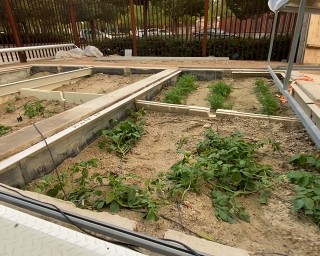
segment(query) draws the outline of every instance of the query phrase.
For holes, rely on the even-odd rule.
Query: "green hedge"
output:
[[[40,34],[31,34],[29,35],[25,34],[21,34],[21,40],[23,44],[39,44],[44,43],[42,44],[53,43],[65,43],[74,41],[72,35],[68,34],[56,34],[46,33],[42,33]],[[8,44],[14,44],[13,38],[12,34],[0,34],[0,42],[2,42]]]
[[[254,39],[250,38],[219,38],[215,39],[209,39],[207,42],[207,56],[224,57],[230,57],[237,52],[242,60],[266,60],[268,55],[270,40],[269,38]],[[188,57],[198,57],[202,56],[202,40],[193,40],[187,41],[184,39],[178,39],[174,38],[138,38],[137,45],[138,56]],[[124,49],[132,49],[132,38],[119,38],[100,42],[96,41],[89,43],[99,48],[105,55],[114,54],[124,55]],[[272,56],[272,60],[276,61],[280,61],[287,58],[290,49],[291,39],[290,37],[282,37],[280,36],[275,39]]]

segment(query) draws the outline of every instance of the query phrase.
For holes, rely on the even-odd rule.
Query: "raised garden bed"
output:
[[[16,131],[22,128],[37,122],[48,118],[62,112],[72,108],[76,106],[75,104],[66,103],[57,101],[40,100],[34,97],[26,97],[20,98],[19,95],[10,97],[10,99],[0,105],[0,124],[4,126],[10,127],[7,133],[2,135],[8,134],[11,132]]]
[[[196,89],[192,91],[187,95],[182,98],[181,102],[175,104],[183,104],[192,106],[207,107],[211,108],[211,111],[215,111],[217,106],[220,109],[230,109],[241,112],[245,112],[259,114],[279,115],[280,116],[294,117],[294,114],[286,103],[281,102],[277,96],[279,96],[279,92],[271,79],[256,77],[251,77],[247,78],[225,78],[221,80],[200,81],[196,80],[194,84],[195,84]],[[231,91],[226,95],[222,97],[212,97],[212,103],[210,103],[211,94],[215,91],[211,88],[218,83],[222,83],[227,86],[231,86]],[[257,90],[257,83],[263,85],[268,91],[268,97],[265,101],[265,95],[261,95],[264,97],[259,97]],[[166,96],[173,88],[167,88],[159,95],[155,97],[156,101],[166,102]],[[175,103],[170,101],[167,103]],[[272,111],[269,110],[270,106]]]
[[[288,159],[294,155],[305,154],[314,154],[318,151],[304,130],[296,129],[279,122],[271,123],[267,120],[244,120],[240,118],[227,119],[213,119],[149,112],[146,116],[143,136],[129,152],[125,157],[115,153],[113,148],[108,148],[112,151],[101,150],[101,138],[82,151],[78,156],[66,160],[57,168],[61,177],[65,177],[66,184],[64,188],[67,195],[71,195],[75,188],[81,188],[77,184],[82,181],[86,183],[85,179],[94,173],[108,176],[109,182],[102,184],[102,193],[109,190],[111,186],[124,189],[134,185],[143,188],[145,184],[149,184],[150,191],[155,183],[160,186],[156,194],[159,201],[156,206],[135,207],[131,210],[115,204],[109,205],[113,198],[108,198],[109,204],[97,202],[94,206],[91,196],[88,203],[86,197],[76,197],[80,194],[73,194],[76,203],[81,207],[89,205],[104,211],[119,210],[118,214],[138,222],[138,231],[160,237],[168,229],[174,229],[222,243],[246,249],[253,252],[281,253],[288,255],[319,255],[320,251],[319,233],[318,228],[309,219],[293,213],[291,202],[294,191],[293,187],[285,176],[293,166],[288,163]],[[272,175],[267,175],[263,183],[268,181],[268,189],[271,193],[268,203],[264,206],[259,203],[259,193],[245,193],[235,199],[237,203],[242,205],[250,218],[250,222],[246,222],[235,217],[235,224],[230,224],[222,220],[224,215],[217,215],[217,206],[213,207],[210,188],[202,183],[197,187],[198,193],[193,192],[192,187],[176,187],[181,193],[173,193],[173,197],[168,198],[171,183],[158,183],[170,172],[170,168],[180,160],[186,159],[188,155],[196,155],[198,142],[204,141],[204,134],[210,128],[217,136],[231,140],[230,136],[236,132],[243,133],[241,145],[248,143],[254,147],[260,143],[266,143],[257,149],[253,159],[257,165],[265,165]],[[61,188],[53,187],[54,173],[34,181],[25,188],[32,191],[36,190],[44,192],[53,189],[50,193],[62,196]],[[149,213],[149,209],[154,207],[159,220],[148,222],[144,220],[143,215],[152,220],[156,216]],[[124,125],[134,136],[138,136],[132,126]],[[132,200],[128,200],[127,204],[134,203],[137,194],[131,194]],[[113,133],[113,141],[119,141],[120,137]],[[72,172],[79,181],[71,180]],[[94,184],[99,187],[99,179],[95,179]],[[126,190],[124,197],[128,196],[131,192]],[[191,162],[197,159],[193,156]],[[114,178],[111,184],[110,177]],[[101,196],[100,191],[96,196]],[[159,182],[151,183],[151,180]]]

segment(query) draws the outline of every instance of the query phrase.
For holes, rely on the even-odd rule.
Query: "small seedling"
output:
[[[0,123],[0,136],[2,136],[8,133],[11,129],[11,127],[2,125]]]
[[[140,110],[140,111],[136,113],[131,111],[130,115],[131,115],[129,119],[120,122],[113,120],[111,129],[105,129],[101,131],[101,140],[99,143],[99,148],[103,149],[107,149],[108,151],[115,152],[122,158],[129,152],[134,145],[141,137],[143,133],[144,129],[144,124],[140,117],[145,114],[144,110]]]
[[[13,103],[13,101],[8,101],[6,104],[6,111],[7,113],[11,113],[15,111],[16,109]]]
[[[43,115],[45,107],[43,105],[41,101],[37,101],[34,103],[28,103],[24,105],[25,112],[23,113],[26,115],[30,118],[32,118],[36,116],[40,116]]]

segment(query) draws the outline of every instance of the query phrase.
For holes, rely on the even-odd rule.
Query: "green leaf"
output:
[[[305,202],[305,200],[303,199],[296,199],[295,201],[294,199],[293,205],[293,209],[295,212],[302,208],[304,206]]]
[[[127,201],[129,206],[132,207],[133,207],[136,200],[136,190],[134,189],[129,189],[128,194],[128,199]]]
[[[238,213],[240,214],[238,214],[240,219],[245,221],[249,223],[250,221],[250,217],[248,213],[245,211],[243,210]]]
[[[46,192],[46,196],[47,195],[51,197],[56,197],[59,192],[60,191],[56,188],[52,188],[54,189],[50,189]]]
[[[149,221],[157,221],[159,218],[157,214],[155,212],[154,208],[149,208],[147,213],[145,217],[146,220]]]
[[[306,155],[297,155],[293,156],[289,158],[289,162],[293,163],[294,164],[302,166],[306,164],[308,160]]]
[[[268,191],[263,191],[261,192],[259,202],[262,204],[267,204],[269,199],[271,195],[271,191],[267,190]]]
[[[305,198],[304,204],[305,208],[309,210],[313,210],[315,205],[314,206],[314,201],[310,198]]]
[[[105,201],[106,202],[104,203],[109,204],[116,200],[116,195],[114,193],[110,193],[106,196]]]
[[[110,209],[112,213],[115,213],[119,211],[120,209],[120,207],[117,201],[112,201],[110,205]]]
[[[100,196],[102,195],[102,191],[100,190],[95,190],[94,193],[95,195]]]
[[[237,184],[237,183],[241,182],[242,178],[242,176],[240,172],[238,171],[234,172],[232,174],[232,181]]]
[[[89,173],[87,169],[86,168],[82,170],[82,174],[83,178],[87,178]]]
[[[216,210],[216,216],[222,220],[227,222],[231,224],[232,224],[236,223],[235,219],[229,214],[225,211],[222,210],[218,208]]]
[[[102,200],[100,201],[99,202],[96,206],[95,208],[98,210],[103,209],[101,208],[105,205],[105,201]]]

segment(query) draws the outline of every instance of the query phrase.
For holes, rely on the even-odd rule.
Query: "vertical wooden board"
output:
[[[304,60],[304,64],[320,64],[320,16],[318,15],[311,15],[310,23],[309,28],[307,40],[305,53]]]

